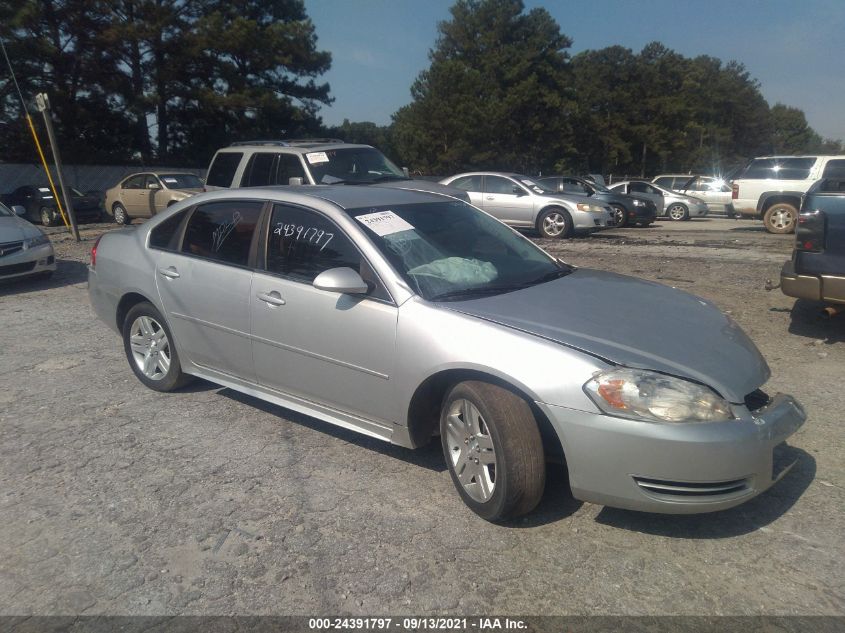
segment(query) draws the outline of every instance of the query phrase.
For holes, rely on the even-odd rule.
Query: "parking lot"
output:
[[[552,466],[541,506],[526,518],[507,525],[492,525],[475,516],[456,495],[437,442],[416,452],[381,443],[201,381],[170,395],[147,390],[129,370],[120,339],[96,319],[89,305],[86,284],[88,253],[97,235],[114,225],[84,225],[79,246],[59,229],[51,229],[59,267],[53,279],[0,286],[0,612],[4,614],[349,614],[738,615],[845,614],[845,589],[842,572],[845,494],[842,368],[845,364],[845,315],[822,320],[819,305],[800,303],[763,287],[789,256],[794,236],[767,234],[759,221],[707,218],[685,222],[661,221],[649,228],[611,230],[589,237],[561,241],[539,240],[545,249],[573,264],[638,276],[702,295],[730,314],[759,346],[773,370],[766,391],[793,393],[807,409],[808,421],[790,442],[799,461],[790,474],[767,493],[737,508],[716,514],[679,517],[636,513],[576,502],[567,492],[564,472]]]

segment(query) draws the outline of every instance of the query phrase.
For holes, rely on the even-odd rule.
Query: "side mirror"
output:
[[[302,177],[290,177],[288,183],[289,186],[300,186],[304,183]]]
[[[516,185],[514,185],[512,189],[513,193],[518,196],[522,196],[526,195],[525,191],[520,187]]]
[[[13,205],[11,208],[14,213],[18,216],[22,217],[26,215],[26,208],[20,205]]]
[[[319,274],[313,281],[313,286],[318,289],[346,294],[366,294],[368,291],[368,287],[357,271],[347,267],[340,267],[327,270]]]
[[[407,167],[403,167],[402,170],[405,177],[410,179],[410,175],[409,168]]]
[[[161,189],[161,185],[158,183],[150,182],[152,183],[148,183],[147,188],[151,190],[157,190]]]

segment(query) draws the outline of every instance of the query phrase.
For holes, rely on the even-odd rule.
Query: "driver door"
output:
[[[266,238],[266,263],[255,272],[249,304],[251,313],[253,358],[258,382],[267,388],[355,415],[383,421],[385,427],[398,418],[391,379],[396,367],[395,348],[398,309],[366,261],[348,237],[327,217],[313,210],[291,205],[277,204],[273,207]],[[319,273],[335,267],[349,267],[359,272],[371,288],[366,296],[341,294],[313,288],[312,282]]]
[[[510,224],[516,225],[531,226],[533,218],[533,198],[522,187],[515,182],[505,177],[488,175],[484,177],[482,208],[495,217]]]

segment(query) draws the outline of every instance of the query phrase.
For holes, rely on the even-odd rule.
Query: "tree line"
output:
[[[331,54],[318,49],[315,30],[301,0],[249,0],[236,4],[219,0],[9,0],[0,2],[0,30],[26,95],[49,92],[66,161],[82,162],[134,162],[205,166],[214,150],[234,140],[323,135],[376,145],[401,164],[421,174],[448,174],[467,169],[503,169],[532,173],[571,172],[650,174],[660,171],[722,172],[748,158],[761,154],[843,152],[843,142],[821,138],[808,124],[801,109],[766,102],[758,83],[741,63],[707,56],[688,58],[654,41],[638,52],[617,45],[570,55],[572,41],[544,8],[525,9],[522,0],[456,0],[449,19],[440,23],[428,66],[411,85],[411,102],[397,111],[389,125],[347,121],[329,128],[319,118],[320,105],[332,103],[329,86],[319,78],[330,68]],[[32,161],[33,151],[12,84],[4,74],[0,80],[0,133],[6,141],[3,161]]]

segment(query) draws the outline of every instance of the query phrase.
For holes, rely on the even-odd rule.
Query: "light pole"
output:
[[[53,127],[48,96],[46,93],[40,93],[36,95],[36,105],[38,110],[42,113],[49,140],[54,158],[55,166],[63,200],[71,225],[72,232],[76,241],[80,242],[80,237],[76,221],[72,203],[72,199],[65,184],[59,150]],[[62,201],[57,201],[60,205]]]

